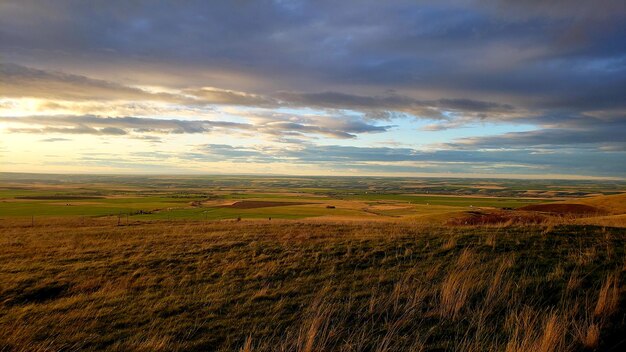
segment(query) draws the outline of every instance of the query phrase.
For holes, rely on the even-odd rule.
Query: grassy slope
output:
[[[406,224],[217,223],[205,224],[187,222],[146,224],[135,226],[100,226],[82,227],[77,224],[51,224],[45,227],[21,227],[3,223],[0,234],[0,349],[30,351],[83,349],[129,351],[190,350],[266,350],[311,351],[332,350],[454,350],[561,351],[596,345],[611,346],[626,312],[624,290],[626,230],[590,227],[558,227],[546,232],[539,228],[429,228]]]
[[[574,220],[576,223],[583,224],[609,226],[626,228],[626,193],[621,194],[575,199],[568,202],[560,202],[563,203],[572,203],[589,205],[600,209],[609,215],[586,217]]]
[[[572,203],[584,204],[594,206],[612,214],[626,214],[626,193],[613,195],[592,197],[574,200]]]
[[[368,194],[366,195],[350,196],[349,199],[370,200],[399,201],[408,202],[412,204],[425,204],[464,207],[474,206],[479,207],[510,207],[515,208],[543,201],[538,199],[510,198],[488,198],[477,196],[465,197],[453,196],[421,195],[399,194]]]

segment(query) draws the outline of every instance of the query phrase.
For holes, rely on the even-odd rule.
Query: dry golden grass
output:
[[[584,348],[589,349],[594,349],[598,347],[600,340],[600,328],[598,324],[592,322],[586,326],[582,331],[582,335],[579,337],[582,343]]]
[[[456,244],[456,240],[453,236],[449,236],[445,241],[442,247],[443,250],[450,250],[456,247],[457,243]]]
[[[0,232],[0,351],[55,351],[78,350],[139,351],[507,351],[568,351],[610,348],[618,342],[625,318],[623,279],[626,272],[626,233],[625,229],[555,225],[551,227],[477,227],[441,228],[407,222],[385,223],[246,222],[184,223],[165,222],[115,226],[104,218],[90,223],[56,221],[44,224],[2,223]]]
[[[618,279],[618,275],[609,275],[604,282],[600,290],[594,313],[595,316],[598,317],[608,318],[618,310],[620,297],[620,292]]]
[[[622,194],[607,195],[585,198],[578,199],[569,203],[583,204],[593,206],[601,209],[609,213],[614,214],[626,214],[626,193],[620,193]]]
[[[481,274],[471,269],[474,261],[472,252],[466,249],[461,252],[454,269],[450,271],[441,284],[440,293],[440,302],[439,304],[441,316],[445,318],[458,319],[460,311],[466,304],[477,282],[477,278]]]
[[[615,227],[619,227],[626,228],[626,214],[622,214],[620,215],[599,216],[595,217],[586,217],[577,219],[573,222],[580,224],[593,225],[598,226]]]

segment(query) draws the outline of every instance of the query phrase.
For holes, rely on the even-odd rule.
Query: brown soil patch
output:
[[[520,225],[541,224],[548,220],[546,216],[540,214],[534,213],[504,212],[468,212],[461,217],[450,219],[447,223],[447,225],[459,226],[460,225],[490,225],[507,224],[514,225],[512,224]]]
[[[569,214],[578,215],[601,215],[606,213],[606,212],[596,207],[588,205],[582,204],[534,204],[518,208],[518,210],[532,211],[545,212],[554,214],[565,215]]]
[[[239,201],[229,205],[221,206],[226,208],[247,209],[284,206],[304,205],[307,204],[313,204],[315,203],[301,202],[286,202],[264,201],[257,201],[247,200],[245,201]]]

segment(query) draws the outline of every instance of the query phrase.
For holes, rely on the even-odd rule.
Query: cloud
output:
[[[355,117],[340,115],[338,116],[302,114],[290,114],[275,112],[273,113],[260,113],[252,114],[250,117],[255,123],[259,131],[272,135],[280,136],[288,132],[292,135],[305,134],[318,134],[341,139],[352,138],[356,138],[358,134],[369,133],[380,133],[385,132],[392,128],[392,125],[373,125]]]
[[[206,145],[197,146],[193,152],[185,153],[182,158],[199,161],[219,161],[242,162],[247,162],[266,163],[279,160],[279,159],[273,156],[273,151],[268,148],[259,146],[253,147],[235,147],[230,145],[220,144],[204,144]]]
[[[626,150],[626,140],[624,137],[624,131],[626,131],[626,121],[618,121],[614,122],[607,122],[594,125],[586,125],[582,127],[547,128],[538,130],[521,132],[514,132],[506,133],[501,135],[474,137],[459,139],[454,143],[448,144],[452,147],[457,148],[471,149],[480,148],[513,148],[520,149],[541,147],[542,148],[559,148],[565,146],[573,146],[582,147],[588,145],[596,145],[600,146],[606,150],[608,148]]]
[[[181,101],[182,99],[166,93],[152,93],[139,89],[108,81],[94,79],[79,75],[55,72],[32,68],[10,63],[1,63],[0,68],[0,95],[6,97],[36,97],[52,99],[69,100],[149,100],[172,101]]]
[[[121,129],[112,127],[100,128],[94,128],[87,126],[82,125],[78,125],[74,127],[56,127],[34,128],[12,128],[8,130],[12,133],[21,133],[44,134],[56,133],[57,134],[80,134],[103,135],[125,135],[128,133],[126,131]]]
[[[150,135],[137,135],[139,136],[134,136],[134,140],[135,139],[146,141],[152,143],[163,143],[163,142],[162,138],[156,136]]]
[[[557,18],[568,18],[592,20],[607,20],[622,17],[626,6],[621,0],[605,0],[599,3],[591,3],[585,0],[553,0],[549,1],[535,0],[515,1],[517,0],[481,0],[487,6],[493,6],[496,11],[500,14],[515,18],[525,19],[534,18],[544,18],[548,17]]]
[[[300,143],[300,147],[283,148],[259,146],[240,147],[236,146],[210,144],[198,146],[195,151],[181,157],[197,161],[223,161],[257,163],[289,163],[295,165],[316,165],[326,170],[354,170],[362,172],[376,172],[386,173],[400,172],[407,173],[414,172],[464,174],[494,172],[500,174],[527,173],[531,174],[554,173],[580,175],[615,176],[626,177],[626,167],[620,162],[626,155],[626,151],[606,152],[571,149],[552,151],[548,153],[540,150],[446,150],[426,151],[409,148],[367,147],[304,144]]]
[[[266,143],[237,156],[238,150],[214,146],[204,152],[260,160],[252,151],[266,154],[264,161],[329,159],[336,167],[380,168],[389,161],[388,170],[411,170],[418,163],[447,163],[451,171],[464,168],[453,163],[474,162],[481,167],[540,168],[623,174],[616,156],[622,156],[626,116],[626,5],[623,0],[588,1],[584,0],[530,1],[499,0],[387,1],[367,0],[273,1],[269,0],[208,2],[196,0],[181,2],[111,1],[92,3],[70,0],[53,1],[9,0],[0,2],[0,103],[2,130],[11,133],[87,134],[141,139],[165,146],[181,134],[210,134],[223,138],[246,138]],[[416,145],[416,136],[445,130],[435,155],[412,149],[369,149],[377,138],[357,138],[365,134],[386,134],[382,138],[406,145]],[[481,136],[460,139],[461,129],[485,121],[487,126],[533,125],[536,130],[492,135],[488,127]],[[329,143],[326,139],[340,139],[356,148],[316,146],[311,143]],[[269,148],[277,144],[290,147],[297,155]],[[558,156],[544,156],[546,149]]]
[[[271,98],[256,94],[230,90],[226,90],[212,87],[203,87],[201,88],[184,90],[184,93],[188,94],[207,104],[239,105],[245,106],[264,107],[279,107],[279,102]]]
[[[300,118],[282,114],[272,114],[257,118],[256,124],[225,121],[203,120],[160,119],[143,117],[102,117],[90,115],[75,116],[71,115],[4,117],[0,116],[0,122],[7,122],[13,124],[28,125],[29,127],[11,128],[7,130],[12,133],[27,133],[44,134],[48,133],[69,134],[118,135],[125,135],[131,132],[137,135],[154,134],[190,134],[207,133],[218,129],[224,133],[228,131],[237,132],[255,132],[272,136],[293,136],[322,135],[334,138],[356,138],[357,134],[385,132],[392,126],[375,126],[353,118],[349,119],[340,119],[324,116]]]
[[[334,109],[358,111],[373,119],[388,119],[408,114],[415,117],[439,119],[444,118],[443,112],[455,112],[478,117],[484,116],[477,113],[498,114],[512,112],[515,108],[508,104],[465,99],[457,99],[421,100],[393,93],[384,95],[368,96],[329,91],[320,93],[278,92],[267,95],[211,87],[187,88],[175,93],[152,92],[113,82],[95,79],[79,75],[37,69],[14,64],[0,64],[0,96],[9,97],[31,97],[49,99],[38,107],[43,110],[76,109],[89,113],[91,109],[103,109],[108,106],[99,106],[94,102],[121,101],[135,101],[131,104],[114,105],[126,111],[134,110],[159,112],[150,102],[176,103],[193,107],[199,105],[230,105],[269,109],[284,107]],[[70,105],[64,101],[88,102],[88,105]],[[49,101],[54,98],[61,101]]]
[[[446,110],[466,111],[477,112],[502,112],[515,110],[513,106],[509,104],[504,104],[492,102],[479,101],[468,99],[441,99],[437,101],[437,105]]]
[[[35,69],[13,64],[1,64],[0,69],[0,88],[4,97],[33,97],[62,100],[58,101],[47,100],[40,104],[39,109],[72,109],[88,113],[94,111],[114,108],[123,112],[137,112],[149,114],[165,113],[182,109],[159,107],[149,102],[175,103],[191,112],[199,105],[231,105],[264,109],[293,108],[307,108],[357,111],[366,119],[385,120],[410,116],[444,121],[423,127],[424,132],[461,127],[474,122],[485,120],[494,122],[505,121],[531,122],[537,124],[549,123],[557,116],[563,121],[581,120],[574,117],[581,115],[580,109],[590,109],[602,107],[585,114],[618,112],[615,118],[624,119],[624,105],[620,92],[626,89],[626,79],[611,80],[592,94],[583,92],[567,97],[542,98],[533,103],[534,108],[542,108],[534,114],[532,108],[517,108],[510,104],[464,98],[418,99],[392,92],[379,95],[361,95],[329,91],[318,93],[290,92],[283,91],[266,95],[211,87],[182,89],[176,93],[152,92],[112,82],[94,79],[83,76]],[[334,131],[320,127],[291,124],[292,132],[310,132],[329,135],[338,138],[354,138],[350,131]],[[79,101],[83,105],[67,104],[67,100]],[[133,101],[130,103],[105,103],[118,100]],[[7,101],[2,103],[9,110],[13,102]],[[551,114],[545,114],[546,109],[560,109]]]
[[[328,91],[320,93],[305,93],[283,92],[277,95],[288,104],[310,107],[340,109],[346,109],[366,112],[372,117],[386,118],[393,117],[393,113],[405,113],[416,117],[436,119],[445,118],[444,112],[457,112],[465,114],[484,113],[493,114],[511,112],[515,109],[509,104],[504,104],[466,99],[455,99],[421,100],[398,94],[390,94],[375,96],[367,96]]]
[[[164,119],[129,117],[102,117],[86,115],[82,116],[37,116],[15,117],[0,117],[0,121],[23,124],[38,125],[45,126],[41,128],[33,128],[9,129],[15,133],[61,133],[84,134],[99,134],[122,135],[128,133],[128,130],[138,133],[172,133],[176,134],[189,133],[202,133],[207,132],[214,128],[250,129],[253,127],[248,124],[223,121],[211,121],[205,120],[197,121],[173,119]]]
[[[65,138],[46,138],[39,141],[44,142],[62,142],[71,141],[71,139]]]
[[[625,16],[623,1],[608,0],[596,5],[582,0],[574,2],[504,1],[500,0],[423,2],[407,0],[381,3],[374,1],[364,3],[319,1],[299,4],[296,11],[277,2],[233,3],[207,3],[193,1],[177,6],[167,2],[146,7],[113,1],[99,4],[97,9],[70,1],[59,1],[47,5],[26,1],[6,1],[0,12],[2,49],[10,58],[29,57],[41,67],[53,64],[71,72],[73,66],[113,81],[128,77],[137,82],[168,74],[178,87],[187,81],[183,90],[216,103],[274,105],[272,93],[280,90],[314,95],[299,98],[312,103],[325,98],[325,106],[340,105],[404,104],[403,109],[420,115],[437,114],[407,101],[393,103],[394,97],[368,100],[331,96],[324,92],[376,98],[390,89],[422,100],[472,100],[488,102],[499,99],[495,104],[516,106],[542,104],[564,107],[589,95],[611,95],[610,104],[620,103],[612,92],[623,83]],[[582,21],[588,39],[570,44],[565,39]],[[235,81],[232,72],[246,77]],[[220,72],[230,72],[224,77],[215,77]],[[193,88],[208,85],[216,89]],[[252,92],[242,96],[232,92]],[[127,94],[144,94],[129,90]]]

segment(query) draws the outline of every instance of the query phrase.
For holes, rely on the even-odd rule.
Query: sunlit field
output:
[[[531,351],[605,350],[621,342],[626,310],[624,292],[626,229],[586,226],[439,227],[416,223],[312,223],[288,221],[173,222],[120,226],[98,221],[88,225],[60,220],[46,225],[26,226],[4,222],[0,237],[1,298],[0,311],[0,349],[9,351],[128,350],[159,351],[396,351],[400,350]]]
[[[0,0],[0,352],[215,352],[626,352],[626,0],[569,0],[533,1],[489,0],[356,0],[154,1]]]
[[[272,219],[398,220],[446,218],[469,211],[511,210],[544,203],[580,202],[580,197],[589,198],[617,194],[626,190],[626,183],[618,181],[591,182],[587,181],[542,181],[437,179],[350,177],[255,177],[235,176],[229,177],[191,176],[85,176],[17,174],[0,174],[0,217],[20,218],[28,222],[57,217],[116,217],[128,223],[155,220],[187,220]],[[620,211],[601,208],[606,202],[602,198],[599,208],[590,215],[619,215]]]
[[[621,349],[626,317],[626,238],[624,185],[619,182],[567,184],[535,183],[524,189],[522,181],[389,179],[301,178],[267,178],[155,177],[151,179],[84,176],[58,180],[53,176],[6,175],[0,194],[0,351],[65,351],[69,350],[154,351],[567,351]]]

